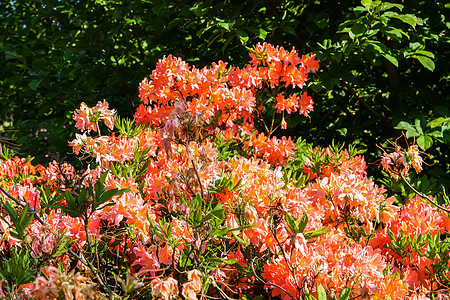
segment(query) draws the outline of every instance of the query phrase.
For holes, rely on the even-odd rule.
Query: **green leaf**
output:
[[[381,53],[383,57],[384,57],[395,66],[398,67],[398,60],[394,57],[386,53]]]
[[[327,296],[325,291],[322,285],[320,284],[316,286],[317,300],[327,300]]]
[[[123,189],[119,190],[115,188],[115,189],[108,190],[103,192],[99,195],[98,195],[94,205],[94,209],[95,209],[102,204],[108,201],[114,197],[130,191],[130,189]]]
[[[440,117],[428,122],[427,127],[433,128],[441,126],[445,123],[448,122],[450,122],[450,118],[449,118]]]
[[[353,24],[353,25],[350,29],[351,32],[356,36],[358,36],[364,33],[366,29],[366,26],[358,22],[358,23]]]
[[[395,7],[397,8],[401,11],[402,11],[404,6],[402,4],[390,3],[384,2],[386,3],[382,3],[382,5],[380,7],[380,11],[384,11],[393,8],[391,7]]]
[[[236,33],[237,36],[240,40],[243,45],[247,44],[248,40],[249,40],[249,36],[248,35],[245,31],[239,29],[235,29]]]
[[[389,229],[388,228],[387,233],[388,235],[391,240],[392,241],[396,240],[394,233]]]
[[[312,231],[308,231],[304,233],[304,236],[306,240],[311,239],[317,237],[326,233],[326,228],[322,228],[317,230]]]
[[[259,34],[258,37],[263,40],[265,39],[267,35],[267,31],[263,30],[265,29],[260,28],[259,30]]]
[[[212,235],[217,237],[221,237],[223,236],[229,231],[227,227],[221,227],[223,228],[218,228],[213,231]]]
[[[417,139],[417,143],[420,148],[425,151],[426,150],[432,146],[433,142],[432,138],[429,135],[425,134],[423,135],[422,135]]]
[[[421,119],[415,119],[415,127],[418,133],[422,135],[424,132],[423,133],[423,128],[421,123],[422,123]]]
[[[233,20],[229,22],[219,22],[219,26],[220,26],[228,31],[230,31],[233,26],[234,26],[235,22],[235,20]]]
[[[394,36],[398,39],[400,40],[403,37],[401,36],[405,36],[408,39],[410,39],[409,35],[407,33],[400,29],[398,28],[390,27],[386,29],[388,30],[383,31],[386,33],[386,34],[392,37]]]
[[[301,233],[303,232],[308,222],[308,217],[307,213],[304,213],[299,223],[298,228],[298,232]]]
[[[368,10],[370,9],[372,2],[372,0],[361,0],[361,4]]]
[[[402,121],[398,123],[398,125],[394,129],[407,130],[407,138],[410,136],[418,136],[420,135],[417,131],[415,127],[411,124],[407,122],[403,121]]]
[[[435,65],[433,61],[429,58],[425,56],[421,56],[413,55],[412,57],[416,58],[424,67],[431,71],[434,71]]]
[[[339,296],[339,300],[347,300],[351,297],[350,296],[351,289],[350,289],[346,287],[342,289]]]
[[[297,221],[288,213],[285,214],[285,219],[286,223],[291,231],[294,235],[298,233],[299,233],[299,227]]]
[[[36,90],[38,88],[42,81],[42,78],[35,78],[37,79],[33,79],[29,84],[29,87],[34,90]]]
[[[214,217],[220,221],[223,221],[225,218],[225,209],[222,207],[220,201],[213,209],[213,210],[206,214],[206,216],[202,218],[201,223],[202,221],[202,223],[207,221]]]
[[[322,84],[320,83],[322,82],[312,82],[309,87],[310,88],[315,92],[318,93],[320,91],[324,88]]]
[[[235,239],[240,243],[244,245],[249,245],[249,243],[240,238],[234,231],[231,231],[232,234]]]
[[[415,30],[415,26],[421,22],[415,17],[411,15],[407,14],[398,14],[396,15],[392,15],[392,17],[396,18],[407,24],[408,24],[414,28]]]
[[[410,54],[418,56],[423,56],[427,57],[431,59],[435,59],[435,57],[433,53],[429,51],[422,50],[418,50],[413,53]]]

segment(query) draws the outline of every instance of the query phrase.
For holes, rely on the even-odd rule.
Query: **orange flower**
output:
[[[276,103],[273,108],[277,108],[277,112],[280,113],[283,111],[285,111],[289,114],[298,110],[299,104],[299,100],[296,94],[294,94],[290,96],[286,99],[284,98],[283,94],[280,93],[276,98]]]

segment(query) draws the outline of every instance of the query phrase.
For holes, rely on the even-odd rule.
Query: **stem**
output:
[[[111,298],[115,295],[111,290],[103,281],[98,273],[96,272],[97,270],[92,264],[89,260],[86,259],[87,265],[91,270],[99,281],[101,285],[107,292],[110,298]],[[95,259],[96,254],[96,250],[94,253],[89,237],[88,221],[89,217],[85,214],[84,219],[84,227],[86,234],[86,241],[88,245],[89,251],[93,254]]]
[[[23,208],[26,205],[24,205],[19,201],[12,196],[4,189],[0,185],[0,190],[7,196],[11,199],[17,204]],[[33,213],[36,219],[40,223],[43,225],[44,225],[44,223],[42,219],[38,216],[36,211],[32,208],[30,207],[29,211]]]
[[[370,113],[382,122],[384,123],[384,124],[390,131],[395,132],[390,123],[385,117],[373,109],[356,91],[345,81],[341,79],[339,79],[340,83],[352,94],[353,94],[362,106]]]
[[[268,282],[267,282],[263,279],[258,276],[254,268],[254,266],[253,261],[250,261],[251,263],[252,270],[255,277],[265,285],[274,286],[278,288],[284,292],[293,299],[297,299],[295,297],[290,294],[287,290],[280,286],[274,283]]]
[[[111,299],[116,296],[110,289],[103,281],[97,272],[97,271],[93,265],[87,260],[82,259],[79,255],[76,254],[73,250],[69,248],[68,251],[71,255],[75,256],[79,261],[90,269],[97,279],[102,287],[105,289]]]
[[[281,244],[276,235],[276,228],[275,231],[272,224],[270,227],[270,230],[280,248],[282,254],[287,266],[288,266],[290,272],[292,273],[295,284],[300,294],[301,290],[301,289],[298,283],[296,276],[295,270],[287,259],[286,254]]]
[[[212,280],[212,283],[214,287],[218,290],[222,297],[224,297],[224,299],[231,300],[235,300],[235,299],[230,297],[219,287],[215,281],[216,280]],[[215,299],[221,299],[219,298],[212,298]]]
[[[202,199],[204,197],[204,193],[201,181],[194,162],[191,158],[192,167],[193,165],[194,171],[195,173],[200,186],[201,192]]]
[[[274,130],[273,128],[274,124],[275,114],[276,110],[274,108],[273,112],[271,124],[269,135],[269,139],[272,134]]]
[[[98,131],[99,136],[101,136],[101,133],[100,128],[98,124],[98,121],[96,121],[96,123]]]
[[[415,189],[406,179],[402,173],[400,173],[400,175],[402,179],[411,190],[415,193],[421,197],[426,199],[435,206],[439,208],[440,209],[444,210],[445,212],[450,213],[450,210],[445,208],[441,206],[435,202],[430,198],[426,195],[423,194]]]

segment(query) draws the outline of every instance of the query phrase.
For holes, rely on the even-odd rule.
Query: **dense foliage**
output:
[[[438,1],[406,3],[364,0],[356,4],[351,1],[144,1],[20,1],[0,2],[0,21],[5,29],[0,35],[0,157],[0,298],[15,299],[151,298],[174,299],[222,298],[265,299],[271,297],[283,299],[440,299],[449,295],[449,200],[445,191],[450,184],[450,108],[448,103],[450,4]]]
[[[47,168],[5,152],[0,162],[1,190],[1,254],[4,258],[0,270],[0,296],[43,299],[129,298],[192,299],[207,297],[230,299],[263,299],[269,296],[284,299],[429,299],[447,294],[449,263],[448,233],[450,228],[449,210],[415,189],[406,178],[411,168],[421,172],[423,160],[416,144],[404,149],[395,143],[395,151],[383,154],[382,165],[393,181],[400,179],[417,194],[401,206],[395,205],[396,197],[385,197],[386,190],[367,178],[365,161],[354,147],[344,151],[339,145],[324,149],[308,147],[304,142],[274,135],[277,128],[287,129],[289,116],[299,114],[307,117],[314,110],[314,102],[305,90],[309,75],[318,71],[318,62],[313,54],[299,56],[297,52],[263,43],[250,50],[250,62],[244,67],[231,66],[221,61],[201,70],[170,54],[159,60],[151,75],[139,84],[140,103],[132,120],[118,117],[105,100],[91,107],[83,103],[74,113],[75,127],[82,131],[69,143],[74,153],[85,161],[86,169],[76,170],[70,163],[54,160]],[[268,110],[273,111],[271,121],[264,118]]]
[[[71,124],[72,110],[83,102],[94,106],[98,100],[105,99],[129,118],[138,104],[135,88],[160,57],[171,54],[201,67],[220,60],[242,65],[247,61],[245,47],[264,41],[295,48],[304,53],[315,52],[323,67],[310,82],[310,95],[321,100],[316,107],[315,117],[310,119],[293,117],[288,120],[291,130],[282,133],[296,138],[300,136],[317,145],[328,146],[332,139],[356,144],[367,150],[366,156],[373,162],[378,155],[376,145],[400,135],[399,129],[408,130],[409,136],[415,136],[422,150],[430,148],[432,167],[425,172],[428,177],[439,178],[441,184],[449,184],[449,152],[448,115],[449,63],[447,59],[450,49],[448,38],[450,6],[446,1],[415,1],[402,4],[364,0],[359,5],[352,1],[155,1],[18,1],[0,2],[0,21],[3,29],[0,35],[0,114],[3,143],[11,137],[21,155],[32,155],[40,164],[48,161],[47,155],[58,152],[64,157],[68,151],[66,141],[74,136]]]

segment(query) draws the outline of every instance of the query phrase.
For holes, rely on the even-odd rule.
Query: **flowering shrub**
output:
[[[449,280],[447,237],[450,224],[448,215],[433,206],[420,195],[401,207],[394,205],[395,197],[385,197],[385,190],[367,177],[365,160],[354,151],[335,147],[302,151],[290,138],[274,136],[275,130],[287,128],[286,120],[293,112],[308,116],[313,111],[313,101],[303,89],[309,73],[317,70],[318,62],[313,55],[299,57],[294,48],[290,51],[264,43],[251,48],[249,64],[241,69],[221,62],[200,70],[178,58],[167,56],[160,60],[149,78],[143,80],[139,88],[142,104],[137,108],[134,121],[120,119],[104,100],[91,108],[84,104],[75,113],[76,127],[82,131],[70,143],[74,152],[86,161],[86,169],[78,171],[66,162],[52,161],[47,168],[13,156],[0,160],[1,189],[0,253],[5,259],[0,268],[0,295],[49,299],[125,298],[196,299],[209,297],[259,299],[271,296],[283,299],[388,299],[426,299],[441,294]],[[395,176],[406,173],[410,164],[419,172],[422,162],[416,146],[411,146],[406,153],[385,154],[382,165]]]

